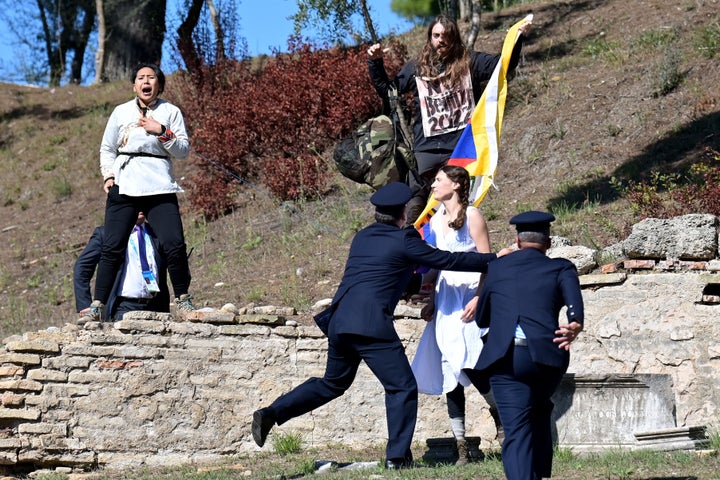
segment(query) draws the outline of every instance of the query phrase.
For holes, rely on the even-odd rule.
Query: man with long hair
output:
[[[410,178],[409,183],[414,195],[408,205],[408,222],[413,223],[424,207],[430,192],[430,187],[439,168],[448,161],[463,130],[471,117],[472,112],[501,56],[471,50],[465,46],[457,24],[452,18],[442,15],[435,18],[428,26],[426,43],[416,59],[410,61],[404,66],[394,80],[390,80],[384,66],[383,57],[385,51],[380,44],[373,44],[368,50],[370,76],[378,94],[386,101],[390,87],[395,87],[400,95],[411,92],[413,97],[413,147],[420,178]],[[508,73],[512,75],[518,63],[523,40],[530,27],[529,22],[520,27],[520,36],[511,57]]]

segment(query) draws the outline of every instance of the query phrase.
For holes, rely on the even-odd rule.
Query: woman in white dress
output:
[[[481,330],[474,321],[481,273],[448,271],[439,271],[435,280],[435,287],[428,303],[422,310],[422,316],[428,323],[419,344],[412,366],[420,393],[439,395],[445,393],[452,431],[458,446],[458,464],[465,464],[468,460],[468,450],[465,438],[465,400],[464,387],[474,384],[491,407],[491,413],[499,426],[494,400],[490,392],[489,384],[480,377],[469,378],[462,368],[472,369],[476,364],[483,344],[481,338],[486,332]],[[431,234],[427,240],[440,249],[454,252],[475,251],[482,253],[490,253],[490,244],[486,222],[481,212],[469,203],[470,178],[468,172],[462,167],[444,166],[439,171],[432,186],[433,195],[441,204],[430,222]]]

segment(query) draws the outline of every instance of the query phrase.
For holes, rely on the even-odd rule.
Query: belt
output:
[[[520,347],[527,347],[528,345],[528,340],[525,338],[519,338],[515,337],[514,340],[514,345]]]
[[[119,303],[124,302],[129,302],[138,304],[145,305],[149,304],[153,297],[143,297],[139,298],[123,297],[118,297],[118,301]]]

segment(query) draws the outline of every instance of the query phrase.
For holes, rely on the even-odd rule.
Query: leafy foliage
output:
[[[703,161],[693,164],[685,173],[677,172],[662,173],[658,171],[652,172],[649,180],[641,181],[629,181],[626,186],[616,179],[612,180],[613,185],[630,203],[635,211],[643,217],[669,218],[690,213],[702,212],[720,216],[720,153],[706,146]]]
[[[244,179],[261,179],[274,196],[282,200],[313,198],[324,192],[328,169],[318,156],[363,121],[379,112],[381,103],[370,82],[366,61],[366,46],[344,49],[315,50],[310,44],[291,43],[291,52],[268,59],[259,70],[250,62],[223,62],[203,68],[198,75],[181,77],[178,91],[185,92],[175,101],[186,113],[192,133],[194,149],[200,154],[196,159],[200,173],[191,179],[193,204],[209,217],[215,217],[233,208],[233,177]],[[389,72],[397,71],[406,58],[405,47],[394,43],[393,52],[386,60]],[[210,159],[234,175],[222,174],[204,158]]]

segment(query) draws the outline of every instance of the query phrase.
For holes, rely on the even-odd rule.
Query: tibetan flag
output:
[[[498,160],[499,143],[507,91],[507,72],[512,54],[520,34],[518,29],[524,24],[532,21],[533,16],[530,14],[510,28],[504,42],[501,57],[482,95],[447,164],[467,168],[471,178],[470,203],[476,207],[480,204],[493,182]],[[428,242],[433,243],[429,236],[429,220],[435,212],[438,202],[431,193],[425,208],[414,223],[415,227]]]

